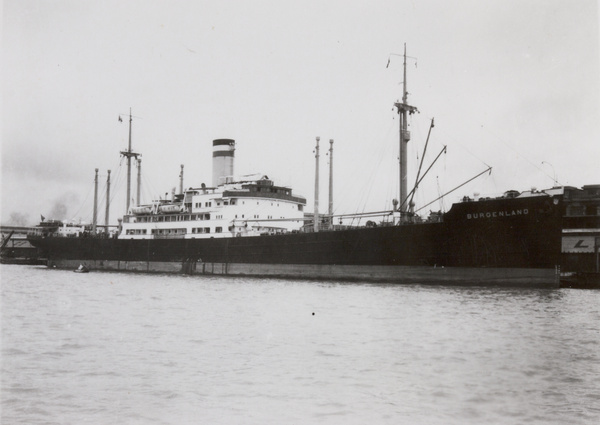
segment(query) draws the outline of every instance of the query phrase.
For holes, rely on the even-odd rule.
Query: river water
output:
[[[565,289],[553,290],[370,284],[90,272],[84,275],[39,266],[1,266],[2,318],[1,423],[7,424],[491,424],[597,424],[600,417],[600,291]]]

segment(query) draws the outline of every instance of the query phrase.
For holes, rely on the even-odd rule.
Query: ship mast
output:
[[[136,201],[136,205],[140,205],[141,182],[141,158],[137,158],[137,184]]]
[[[180,166],[180,176],[179,174],[180,181],[179,190],[179,194],[183,194],[184,173],[184,166],[182,163]]]
[[[109,222],[110,200],[110,176],[111,170],[107,170],[108,176],[107,174],[106,191],[106,199],[105,220],[105,233],[108,234],[109,230]]]
[[[319,214],[319,145],[320,137],[316,137],[315,157],[316,161],[315,170],[315,190],[314,209],[313,228],[314,232],[319,232],[319,219],[320,221]]]
[[[332,230],[333,228],[333,147],[334,139],[329,140],[330,145],[329,154],[329,202],[328,206],[329,224],[329,229]]]
[[[92,233],[94,234],[96,233],[97,221],[97,217],[98,195],[98,173],[99,169],[95,167],[94,189],[94,195],[93,214],[92,229]]]
[[[407,100],[408,93],[407,88],[406,65],[406,44],[404,44],[403,79],[403,91],[402,102],[397,102],[394,104],[398,111],[400,119],[399,128],[400,126],[399,147],[399,202],[401,215],[401,219],[403,219],[407,210],[407,155],[407,145],[410,138],[410,133],[408,130],[407,116],[418,111],[416,107],[408,105]]]
[[[130,107],[129,122],[129,126],[128,151],[120,151],[121,155],[127,158],[127,191],[126,210],[126,214],[128,214],[130,205],[131,197],[131,159],[132,157],[137,159],[140,154],[132,151],[132,116],[131,109]]]

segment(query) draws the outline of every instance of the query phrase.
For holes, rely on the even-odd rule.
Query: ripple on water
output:
[[[12,357],[16,357],[25,355],[30,354],[20,349],[12,347],[9,348],[6,348],[2,349],[2,354],[3,356]]]
[[[73,273],[37,268],[2,268],[13,277],[2,281],[2,423],[29,424],[76,423],[320,423],[325,424],[354,423],[469,424],[493,423],[564,424],[584,425],[599,416],[600,392],[593,378],[599,375],[598,344],[600,292],[568,291],[512,291],[490,288],[454,288],[383,285],[325,284],[297,281],[215,278],[91,273],[85,284],[72,278]]]

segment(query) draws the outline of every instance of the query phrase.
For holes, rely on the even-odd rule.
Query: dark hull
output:
[[[21,257],[10,257],[6,258],[4,257],[0,257],[0,264],[26,265],[46,265],[46,260],[39,259],[35,258]]]
[[[518,199],[504,199],[456,204],[444,217],[444,222],[412,224],[322,232],[253,237],[197,239],[155,239],[139,240],[91,238],[31,238],[31,242],[45,255],[50,266],[75,267],[84,262],[92,269],[244,275],[395,282],[492,284],[541,285],[557,286],[561,262],[562,213],[560,204],[547,197]]]
[[[561,278],[560,286],[566,288],[589,289],[600,289],[600,272],[579,272],[571,275],[567,276]]]

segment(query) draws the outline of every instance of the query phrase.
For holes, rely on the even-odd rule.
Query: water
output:
[[[438,287],[151,275],[95,272],[84,274],[27,266],[2,266],[2,394],[2,424],[365,424],[597,424],[600,415],[600,291]]]

